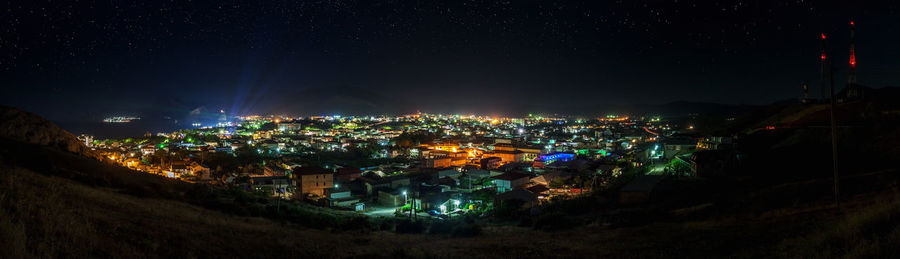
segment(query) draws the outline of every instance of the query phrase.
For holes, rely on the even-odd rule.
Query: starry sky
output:
[[[859,83],[874,87],[895,86],[900,84],[900,67],[898,3],[865,1],[708,1],[704,0],[616,1],[233,1],[34,1],[4,2],[0,38],[0,85],[5,89],[1,102],[40,114],[56,121],[95,120],[102,116],[152,110],[227,111],[233,114],[272,112],[305,115],[322,112],[330,105],[369,105],[373,114],[395,103],[403,103],[402,111],[481,111],[485,113],[510,112],[518,107],[535,107],[561,113],[585,107],[627,104],[660,104],[679,100],[733,104],[763,104],[800,96],[800,84],[818,85],[819,33],[829,34],[829,52],[835,59],[838,82],[845,82],[849,21],[855,20]],[[325,99],[317,106],[296,105]]]

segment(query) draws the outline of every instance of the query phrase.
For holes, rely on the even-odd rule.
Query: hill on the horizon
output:
[[[66,151],[85,156],[95,156],[93,152],[85,145],[76,139],[74,135],[60,128],[53,123],[37,115],[11,107],[0,105],[0,138],[6,138],[12,140],[49,147]]]

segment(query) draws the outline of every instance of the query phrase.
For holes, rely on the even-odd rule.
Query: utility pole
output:
[[[412,211],[414,216],[415,216],[415,221],[418,221],[418,214],[419,213],[415,212],[415,206],[412,207],[414,208],[410,211]],[[416,198],[420,198],[419,197],[418,187],[416,193]],[[413,200],[414,205],[415,205],[416,199]]]
[[[831,94],[830,106],[832,141],[833,169],[834,184],[833,188],[836,208],[840,209],[839,186],[838,159],[837,132],[835,112],[835,108],[834,79],[834,69],[831,65],[830,74],[830,96]]]

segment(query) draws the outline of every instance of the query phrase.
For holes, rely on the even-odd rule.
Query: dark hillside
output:
[[[829,130],[809,124],[739,134],[739,150],[746,155],[744,167],[719,178],[667,179],[659,189],[660,199],[641,205],[619,205],[603,194],[559,203],[533,222],[568,222],[566,228],[535,230],[526,219],[519,223],[487,220],[482,235],[462,239],[444,235],[400,234],[363,228],[346,228],[342,213],[303,205],[272,214],[273,205],[265,200],[218,189],[197,186],[125,169],[60,147],[70,146],[24,142],[7,137],[0,141],[0,238],[0,253],[9,257],[229,257],[270,258],[279,256],[337,258],[419,257],[440,258],[628,257],[659,258],[684,257],[794,257],[808,255],[817,258],[851,257],[894,258],[899,254],[890,244],[900,241],[900,205],[900,175],[895,164],[898,130],[893,113],[876,110],[879,115],[856,121],[860,124],[841,129],[843,210],[835,210],[831,194]]]

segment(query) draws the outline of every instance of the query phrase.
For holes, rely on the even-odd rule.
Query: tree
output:
[[[498,208],[497,206],[496,212],[498,217],[506,218],[510,218],[516,216],[522,207],[526,203],[523,201],[515,199],[510,200],[506,200],[502,202]]]
[[[673,158],[665,167],[666,171],[671,174],[676,175],[687,175],[689,171],[690,173],[691,168],[690,165],[680,159],[676,158]]]
[[[550,181],[552,182],[549,183],[549,187],[554,188],[560,188],[564,185],[564,181],[560,178],[556,178]]]
[[[583,178],[580,176],[575,176],[573,180],[573,184],[577,187],[582,187],[584,186],[583,182]]]
[[[159,149],[154,152],[154,153],[150,155],[149,160],[150,163],[153,164],[161,165],[169,161],[167,158],[168,154],[165,150]]]

